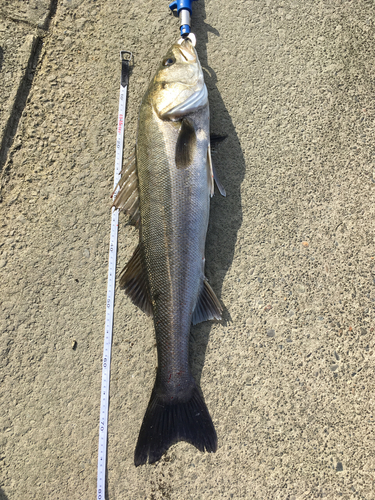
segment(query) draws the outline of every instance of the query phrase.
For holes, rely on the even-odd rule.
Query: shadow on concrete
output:
[[[229,113],[216,86],[217,78],[214,70],[208,66],[207,42],[209,32],[219,37],[219,32],[205,22],[205,4],[203,0],[193,4],[192,29],[197,38],[197,50],[204,72],[210,103],[211,134],[218,135],[228,135],[227,139],[217,146],[213,155],[213,162],[220,180],[224,186],[227,194],[226,198],[222,197],[215,186],[215,195],[211,200],[210,220],[206,244],[206,275],[219,300],[225,276],[232,263],[237,239],[237,233],[242,223],[242,213],[240,187],[245,175],[245,161],[236,132]],[[205,322],[191,328],[190,355],[191,370],[199,386],[212,322]],[[230,321],[230,304],[222,304],[224,307],[223,318],[224,323]]]
[[[1,488],[0,489],[0,500],[8,500],[8,498],[5,494]]]
[[[2,69],[4,57],[4,52],[2,47],[0,47],[0,72]]]

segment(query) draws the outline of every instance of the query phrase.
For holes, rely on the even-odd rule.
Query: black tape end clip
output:
[[[123,50],[121,51],[120,52],[120,59],[122,64],[121,77],[121,86],[124,87],[128,85],[129,77],[129,68],[133,55],[131,51]]]
[[[120,53],[120,60],[123,61],[127,61],[129,64],[132,59],[133,55],[131,51],[123,50],[121,50]]]

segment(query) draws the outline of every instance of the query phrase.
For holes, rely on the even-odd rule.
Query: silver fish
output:
[[[217,437],[211,418],[191,373],[188,360],[190,325],[212,319],[221,320],[222,307],[205,277],[205,243],[208,224],[210,197],[213,193],[216,178],[211,161],[210,146],[208,97],[201,66],[193,43],[187,38],[173,44],[162,61],[142,101],[139,116],[136,150],[124,170],[119,184],[120,190],[114,201],[114,206],[125,211],[140,230],[139,244],[120,277],[120,285],[136,305],[153,317],[157,342],[158,364],[156,380],[140,431],[134,457],[136,466],[157,461],[171,445],[181,440],[187,441],[202,451],[214,452],[217,448]],[[225,196],[225,191],[217,181],[220,192]]]

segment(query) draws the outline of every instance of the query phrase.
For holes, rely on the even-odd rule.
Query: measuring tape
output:
[[[110,239],[107,290],[104,346],[103,353],[101,395],[99,431],[98,462],[97,485],[97,500],[105,500],[106,496],[106,478],[108,422],[110,372],[114,303],[117,249],[118,229],[119,210],[112,208],[111,228]],[[123,142],[129,72],[129,67],[132,57],[132,53],[128,51],[121,51],[120,56],[122,64],[118,119],[116,147],[116,153],[114,179],[114,189],[116,188],[121,176],[123,152]],[[115,198],[119,189],[117,189],[113,196]]]

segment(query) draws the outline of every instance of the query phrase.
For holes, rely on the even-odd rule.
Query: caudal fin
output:
[[[152,463],[157,462],[168,448],[179,441],[185,441],[193,445],[201,451],[215,452],[217,448],[217,435],[207,408],[195,385],[189,400],[185,402],[179,401],[168,403],[158,395],[154,387],[143,421],[136,446],[134,460],[136,467],[147,462]]]

